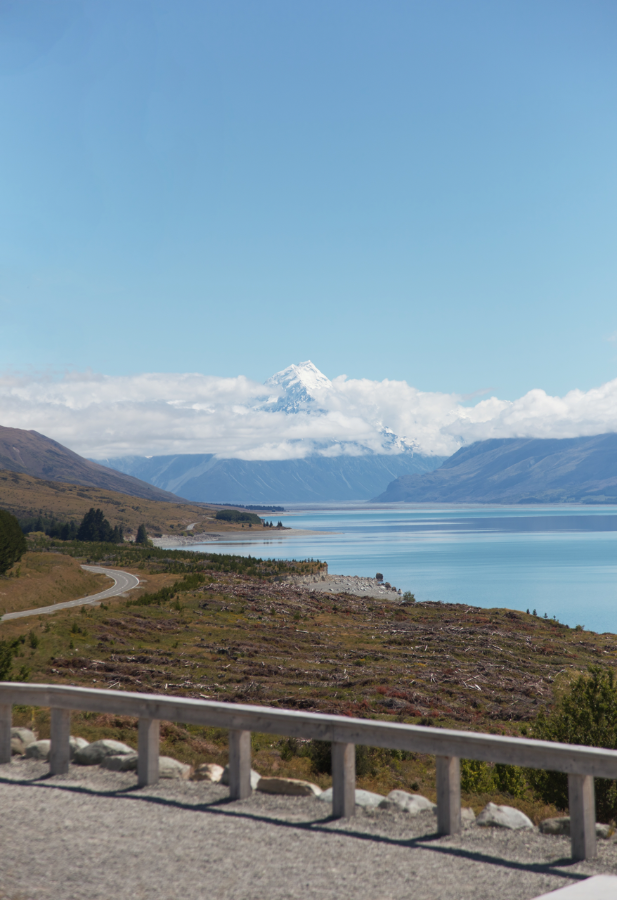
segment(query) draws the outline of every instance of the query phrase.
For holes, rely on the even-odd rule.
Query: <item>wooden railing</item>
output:
[[[439,834],[459,833],[461,829],[460,758],[465,758],[568,773],[572,853],[574,860],[596,856],[594,777],[617,779],[617,751],[598,748],[386,722],[202,700],[55,685],[0,683],[0,763],[11,762],[12,705],[18,704],[51,708],[50,773],[65,774],[69,767],[70,714],[73,709],[138,717],[138,785],[143,786],[157,783],[159,770],[159,724],[161,720],[229,729],[230,798],[241,799],[250,796],[251,731],[301,738],[332,741],[333,816],[352,817],[355,807],[355,744],[359,744],[435,755],[437,779],[437,822]]]

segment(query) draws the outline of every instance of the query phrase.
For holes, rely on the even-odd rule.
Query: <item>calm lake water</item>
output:
[[[271,517],[293,527],[319,531],[323,534],[289,538],[270,537],[248,542],[224,542],[197,546],[193,549],[286,559],[318,558],[329,563],[329,571],[343,574],[373,576],[379,571],[395,586],[412,591],[418,599],[534,611],[543,616],[545,612],[572,626],[582,624],[589,630],[617,632],[617,506],[464,507],[439,505],[393,505],[374,507],[358,503],[328,507],[294,509]]]

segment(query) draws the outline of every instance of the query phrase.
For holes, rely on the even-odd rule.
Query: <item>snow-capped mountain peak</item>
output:
[[[331,381],[309,360],[297,365],[293,364],[274,375],[265,382],[266,386],[278,389],[276,395],[268,400],[266,405],[269,410],[291,413],[305,411],[324,412],[311,406],[323,392],[332,389]]]
[[[272,394],[256,408],[264,411],[315,416],[328,416],[328,395],[335,390],[332,383],[310,360],[297,364],[293,364],[275,374],[265,382],[265,387],[272,390]],[[351,442],[331,439],[317,443],[313,440],[313,450],[321,454],[332,453],[348,453],[352,455],[362,455],[366,453],[383,453],[391,455],[406,453],[413,455],[415,442],[399,435],[381,422],[374,422],[376,440],[369,441],[367,446],[362,447]]]

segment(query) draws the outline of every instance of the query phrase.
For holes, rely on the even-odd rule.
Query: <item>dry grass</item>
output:
[[[11,569],[9,576],[0,577],[0,614],[45,606],[86,596],[106,589],[111,583],[105,576],[91,574],[81,569],[79,561],[69,556],[37,552],[27,552],[19,563]]]

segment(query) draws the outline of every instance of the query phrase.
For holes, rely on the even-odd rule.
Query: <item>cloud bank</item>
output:
[[[537,438],[563,438],[617,431],[617,379],[589,391],[572,390],[563,397],[552,397],[537,388],[515,401],[504,401],[492,396],[469,407],[460,395],[422,392],[402,381],[335,378],[316,400],[323,414],[271,412],[259,407],[272,396],[272,389],[243,377],[221,378],[196,374],[146,374],[129,377],[113,377],[86,372],[55,376],[6,374],[0,378],[0,424],[39,431],[87,457],[101,459],[130,455],[150,456],[183,453],[214,453],[220,456],[248,459],[289,459],[314,454],[383,452],[383,429],[387,427],[411,443],[421,454],[450,455],[465,444],[488,438],[524,437]]]

